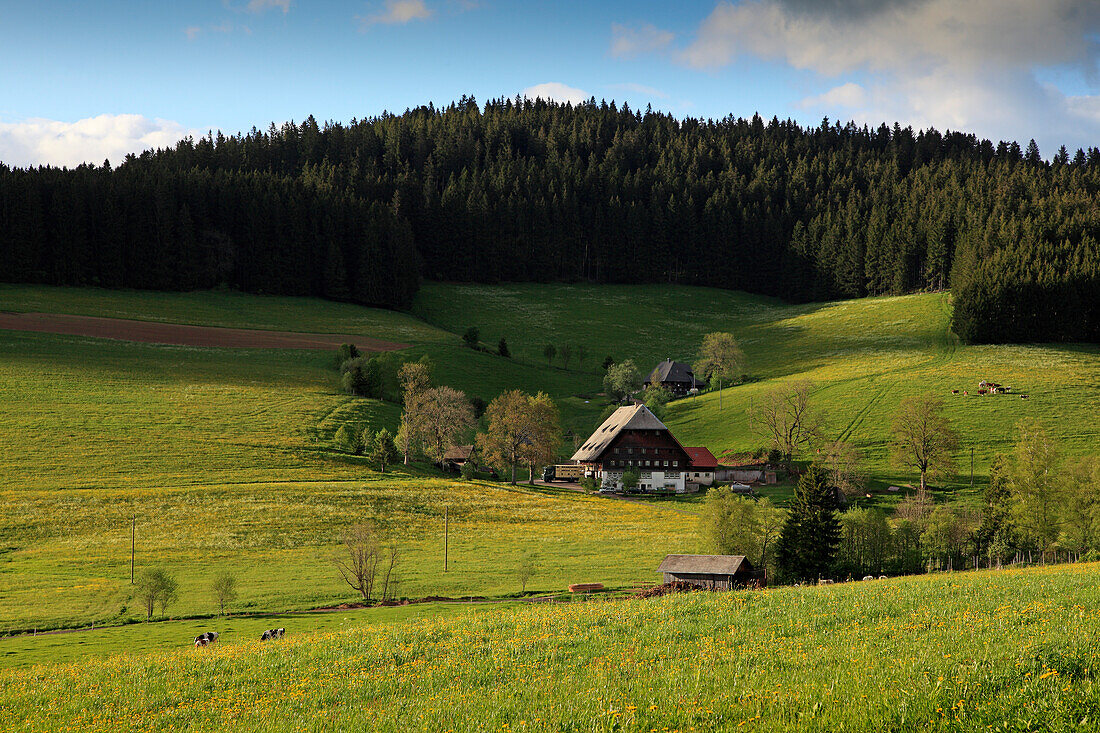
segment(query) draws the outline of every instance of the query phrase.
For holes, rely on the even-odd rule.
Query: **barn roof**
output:
[[[753,568],[751,563],[743,556],[725,555],[689,555],[671,554],[666,556],[659,567],[657,572],[668,573],[681,573],[723,575],[734,575],[741,571],[751,572]]]
[[[704,380],[695,376],[689,365],[667,359],[659,364],[651,373],[645,383],[670,383],[704,384]]]
[[[717,468],[718,464],[717,460],[708,448],[704,447],[684,447],[691,460],[690,467],[693,468],[713,470]]]
[[[624,430],[667,430],[666,426],[644,405],[639,404],[619,408],[604,421],[573,456],[572,460],[581,462],[597,460],[607,446]]]
[[[443,461],[468,461],[474,449],[474,445],[459,445],[451,446],[446,452],[443,457]]]

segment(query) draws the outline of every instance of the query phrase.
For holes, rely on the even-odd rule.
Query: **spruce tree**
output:
[[[826,470],[813,464],[799,480],[788,516],[777,544],[777,560],[780,578],[784,582],[811,582],[829,574],[835,560],[841,532],[834,489],[828,486]]]

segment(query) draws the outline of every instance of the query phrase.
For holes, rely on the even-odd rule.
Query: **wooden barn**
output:
[[[662,574],[664,583],[683,582],[702,587],[719,590],[729,590],[739,587],[750,586],[762,581],[763,577],[744,556],[722,555],[688,555],[672,554],[666,556],[657,571]]]

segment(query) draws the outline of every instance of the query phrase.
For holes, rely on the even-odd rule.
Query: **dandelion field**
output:
[[[1097,640],[1100,629],[1098,565],[1081,565],[927,576],[825,586],[513,608],[319,633],[267,645],[229,638],[212,649],[114,657],[69,664],[0,671],[0,716],[11,730],[159,730],[324,731],[328,730],[781,731],[1094,731],[1100,704]]]

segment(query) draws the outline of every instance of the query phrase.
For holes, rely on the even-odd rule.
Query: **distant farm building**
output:
[[[445,453],[441,462],[443,469],[452,471],[459,472],[466,463],[471,463],[476,467],[477,452],[476,445],[463,445],[451,446]]]
[[[573,455],[572,460],[581,465],[606,488],[621,490],[623,473],[630,470],[638,471],[640,477],[638,488],[643,491],[666,491],[680,493],[686,492],[687,474],[692,458],[663,423],[644,405],[622,406],[609,416]]]
[[[667,359],[654,369],[643,383],[643,387],[658,386],[663,387],[676,396],[681,397],[691,394],[693,390],[704,389],[707,385],[707,381],[696,377],[689,365]]]
[[[710,486],[714,483],[718,462],[710,450],[705,447],[684,447],[690,457],[687,482],[694,484]]]
[[[674,555],[667,555],[657,570],[663,575],[663,583],[684,582],[701,587],[719,590],[728,590],[739,587],[750,586],[762,580],[762,576],[744,556],[722,555]]]

